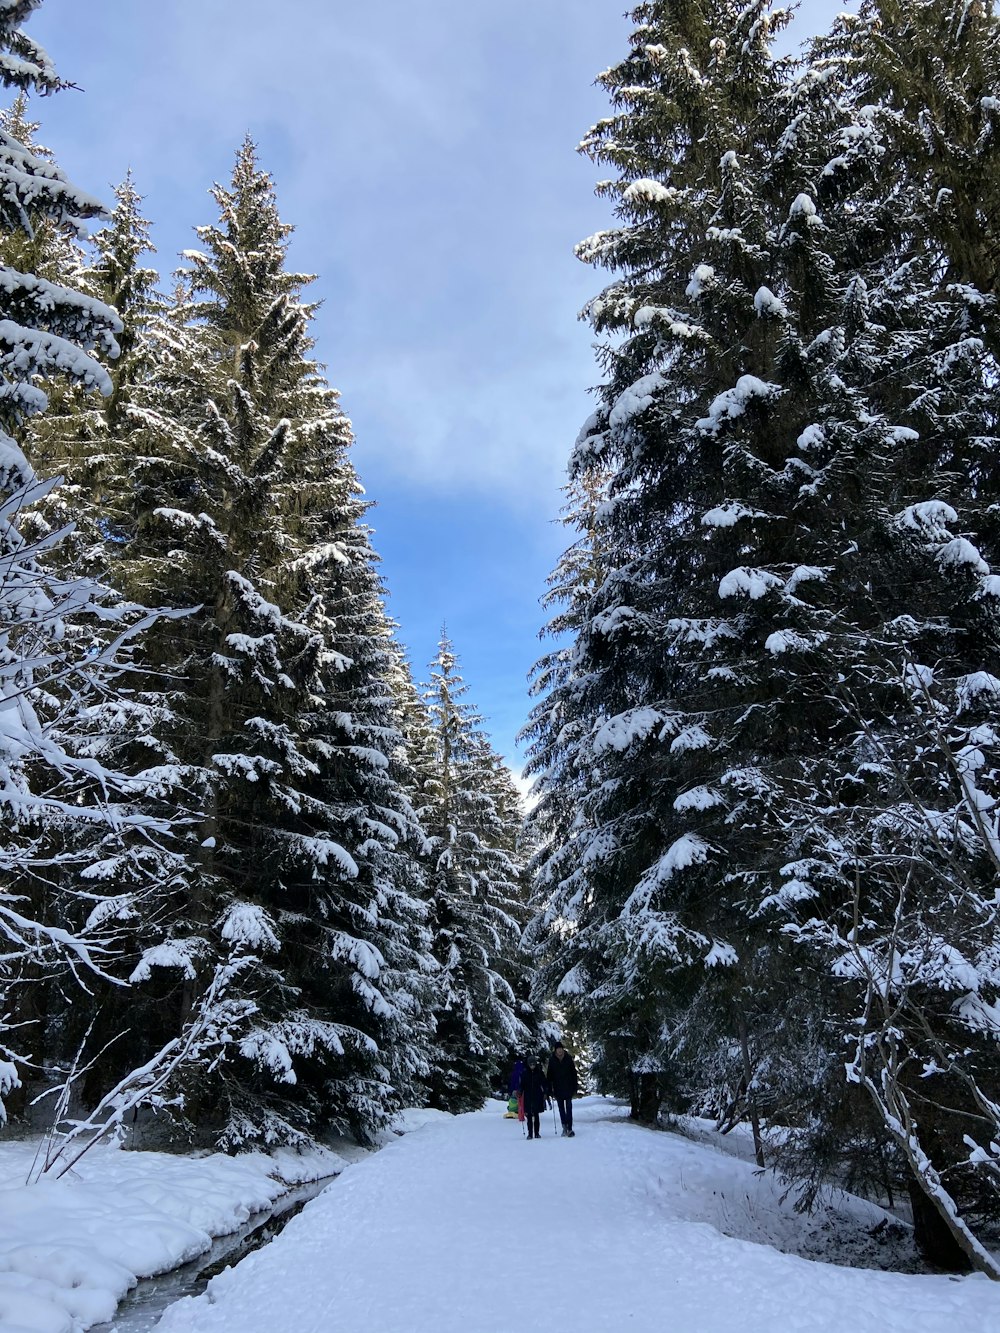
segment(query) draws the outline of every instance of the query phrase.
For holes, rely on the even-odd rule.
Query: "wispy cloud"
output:
[[[592,167],[574,157],[574,144],[604,104],[588,80],[622,46],[626,25],[607,0],[509,0],[502,9],[446,0],[427,5],[390,0],[377,7],[322,0],[287,0],[277,20],[272,2],[243,0],[235,23],[231,0],[146,7],[124,0],[102,0],[102,25],[116,40],[103,46],[90,40],[92,19],[74,0],[48,0],[35,24],[69,74],[89,85],[85,97],[67,94],[43,108],[74,168],[91,187],[134,166],[154,219],[166,269],[175,251],[190,243],[190,226],[212,216],[204,189],[228,171],[233,150],[247,128],[261,141],[263,161],[276,173],[283,212],[296,226],[293,260],[318,274],[320,352],[363,434],[362,451],[383,478],[394,472],[409,485],[507,497],[517,507],[553,513],[569,444],[589,406],[583,388],[594,375],[585,331],[574,328],[575,313],[600,280],[572,259],[573,240],[607,218],[592,198]]]

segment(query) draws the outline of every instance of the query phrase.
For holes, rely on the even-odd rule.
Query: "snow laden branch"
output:
[[[58,1116],[30,1173],[28,1184],[50,1174],[58,1179],[73,1169],[88,1151],[123,1125],[127,1116],[141,1107],[161,1110],[177,1099],[167,1096],[168,1087],[182,1066],[194,1062],[221,1058],[223,1047],[229,1041],[233,1023],[248,1016],[248,1001],[230,1001],[227,992],[240,974],[257,961],[251,956],[244,956],[218,968],[194,1015],[179,1036],[171,1039],[140,1067],[131,1070],[103,1096],[88,1116],[80,1120],[63,1119],[72,1085],[83,1072],[75,1066],[59,1091]]]
[[[961,1215],[940,1174],[921,1145],[918,1121],[905,1090],[904,1070],[910,1059],[899,1034],[890,1023],[883,1022],[879,1031],[873,1033],[875,1009],[881,1008],[883,1020],[892,1012],[892,1002],[885,992],[870,982],[866,998],[865,1030],[859,1038],[853,1062],[847,1065],[847,1078],[865,1089],[879,1112],[887,1132],[907,1162],[913,1175],[972,1268],[995,1281],[1000,1281],[1000,1264],[978,1239]]]
[[[880,735],[861,715],[856,700],[842,692],[849,713],[855,720],[867,769],[879,775],[878,799],[855,809],[852,840],[840,842],[840,865],[853,881],[853,918],[845,932],[833,923],[785,927],[786,934],[815,943],[825,935],[835,977],[863,988],[864,1002],[853,1032],[854,1058],[846,1066],[848,1080],[865,1090],[923,1194],[971,1268],[1000,1281],[1000,1269],[956,1203],[955,1188],[963,1177],[978,1180],[978,1189],[995,1198],[1000,1186],[1000,1112],[993,1075],[1000,1038],[1000,1009],[994,936],[1000,860],[997,849],[996,734],[980,714],[992,707],[997,689],[985,679],[938,682],[932,669],[907,659],[899,676],[908,711],[896,735]],[[885,898],[891,886],[896,901]]]

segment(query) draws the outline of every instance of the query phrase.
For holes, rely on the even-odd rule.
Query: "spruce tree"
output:
[[[875,59],[862,64],[855,45],[840,40],[858,27],[843,18],[832,42],[820,42],[813,58],[816,75],[793,122],[797,132],[819,113],[827,122],[827,151],[814,157],[822,222],[838,233],[838,266],[856,270],[837,387],[852,387],[861,408],[850,453],[823,457],[835,430],[824,422],[818,461],[855,480],[854,516],[842,515],[841,528],[869,558],[848,583],[851,605],[832,636],[839,727],[830,738],[846,742],[811,771],[824,815],[812,815],[806,879],[818,896],[784,927],[786,939],[825,946],[839,992],[826,1000],[838,1041],[858,1042],[849,1075],[868,1091],[882,1130],[898,1152],[913,1202],[918,1242],[934,1262],[991,1267],[972,1231],[997,1209],[996,1170],[987,1153],[969,1155],[965,1136],[971,1121],[1000,1091],[991,1076],[998,1030],[985,1016],[995,992],[992,934],[982,907],[992,882],[991,833],[983,818],[990,771],[979,738],[988,746],[992,672],[998,658],[997,584],[987,562],[993,552],[995,476],[989,443],[996,438],[991,297],[959,276],[935,225],[929,225],[927,164],[923,148],[908,145],[892,94],[873,102],[878,52],[907,45],[906,28],[887,23],[875,39]],[[819,1115],[810,1118],[824,1146],[856,1140],[839,1083],[839,1055],[832,1052]],[[957,63],[952,22],[937,26],[938,53],[914,64],[976,77],[994,52],[967,48]],[[967,216],[968,198],[955,198],[956,216]]]
[[[384,1121],[423,1070],[421,1013],[429,961],[424,950],[415,821],[394,773],[390,640],[358,481],[348,460],[350,425],[311,355],[310,307],[299,295],[308,278],[286,269],[289,228],[279,217],[272,183],[248,139],[238,152],[231,184],[213,189],[220,221],[198,229],[200,249],[187,252],[174,301],[150,326],[156,368],[134,388],[131,411],[143,430],[133,469],[134,536],[122,555],[136,584],[202,609],[153,640],[146,661],[176,682],[170,707],[155,732],[166,780],[195,816],[188,835],[186,886],[175,898],[168,949],[152,946],[136,973],[145,982],[166,971],[180,981],[174,1022],[186,1022],[214,992],[211,979],[226,974],[227,1021],[238,1016],[223,1056],[186,1088],[189,1115],[205,1121],[211,1107],[220,1141],[230,1147],[300,1138],[331,1124],[365,1137]]]
[[[3,257],[4,317],[0,331],[3,408],[0,414],[0,556],[4,569],[0,615],[0,804],[2,810],[4,891],[0,899],[4,1017],[31,1050],[34,1073],[46,1060],[46,978],[54,975],[65,989],[90,970],[102,978],[120,980],[118,924],[136,910],[134,899],[118,883],[91,885],[88,874],[98,856],[118,853],[131,829],[153,845],[168,826],[135,806],[143,785],[107,763],[93,749],[93,717],[119,697],[133,640],[148,618],[141,608],[123,603],[103,586],[60,569],[58,546],[67,534],[30,514],[55,488],[59,479],[41,480],[31,462],[32,422],[48,406],[41,382],[65,380],[88,392],[110,393],[110,379],[96,357],[116,355],[120,321],[110,307],[58,281],[18,265],[19,261],[70,254],[87,221],[102,215],[101,204],[72,185],[49,156],[37,154],[13,135],[33,132],[21,101],[0,128],[0,241]],[[19,27],[38,0],[6,5],[0,20],[0,82],[25,90],[54,91],[61,85],[47,57]],[[22,1054],[5,1047],[0,1075],[0,1097],[17,1085]]]
[[[142,201],[130,173],[114,193],[115,205],[104,225],[90,239],[90,260],[77,246],[65,251],[49,244],[47,263],[65,281],[73,279],[86,294],[106,303],[117,314],[121,327],[118,337],[118,354],[104,363],[112,390],[101,400],[68,385],[52,396],[48,412],[32,424],[31,453],[64,479],[60,489],[42,512],[48,529],[72,520],[74,530],[60,549],[63,562],[106,580],[124,595],[137,592],[143,585],[127,586],[134,567],[122,559],[137,526],[133,493],[134,474],[157,459],[142,457],[142,448],[158,448],[141,411],[132,410],[135,387],[148,378],[159,351],[149,342],[152,319],[161,306],[157,272],[144,261],[153,253],[149,221],[142,214]]]
[[[974,440],[992,436],[994,368],[980,335],[983,302],[968,286],[940,282],[939,250],[915,226],[914,181],[887,151],[872,109],[851,102],[848,76],[818,62],[793,81],[768,60],[760,11],[727,14],[731,31],[679,36],[673,6],[640,7],[632,57],[603,77],[630,111],[602,125],[588,142],[623,174],[608,184],[628,225],[582,248],[623,275],[589,307],[594,323],[622,334],[605,356],[610,375],[572,461],[576,472],[600,464],[610,475],[598,530],[607,561],[579,619],[572,655],[573,706],[544,755],[551,772],[579,774],[572,825],[576,867],[556,847],[538,870],[550,986],[575,1003],[595,1037],[606,1084],[632,1090],[635,1109],[654,1115],[668,1076],[688,1104],[758,1120],[760,1110],[833,1133],[834,1111],[863,1105],[843,1082],[842,1035],[859,1017],[838,977],[868,988],[872,1052],[900,1016],[891,987],[873,1030],[871,993],[882,964],[858,965],[888,951],[901,868],[930,829],[953,829],[937,856],[958,865],[955,799],[928,770],[929,736],[913,723],[913,681],[934,678],[961,713],[996,656],[998,628],[990,566],[971,539],[982,497],[963,493],[960,468]],[[914,1004],[895,1106],[922,1099],[915,1074],[930,1031],[954,1053],[967,1016],[953,1009],[948,1043],[943,981],[926,1009]],[[925,854],[907,908],[912,950],[939,949],[925,919],[942,870]],[[955,1215],[925,1152],[895,1140],[911,1180],[943,1218]],[[952,1063],[948,1098],[958,1123],[975,1096]],[[921,822],[902,820],[899,792],[920,793]],[[967,753],[970,733],[960,716],[943,749]],[[752,81],[760,103],[786,114],[753,117],[745,98]],[[980,1246],[958,1225],[969,1259],[988,1269]],[[698,110],[710,95],[717,101],[710,131]],[[858,911],[877,948],[859,948]],[[891,1117],[872,1125],[867,1130],[884,1144]],[[993,1002],[988,968],[976,989]],[[982,1097],[994,1091],[975,1061]],[[975,892],[955,920],[975,915]],[[944,1151],[941,1167],[954,1174],[959,1163]],[[717,160],[700,156],[716,134]]]
[[[424,728],[425,748],[413,756],[420,786],[419,818],[427,835],[429,902],[437,974],[436,1029],[428,1091],[430,1105],[454,1112],[477,1109],[530,1033],[517,1013],[518,1003],[511,981],[511,961],[517,958],[521,866],[515,849],[520,819],[513,784],[482,730],[481,718],[465,700],[468,689],[460,675],[458,661],[449,639],[443,634],[424,701],[431,732]]]
[[[868,106],[887,145],[913,186],[911,226],[943,259],[941,276],[945,282],[966,283],[981,293],[996,293],[1000,284],[1000,144],[997,137],[1000,126],[1000,21],[991,0],[919,0],[911,5],[892,0],[865,0],[855,17],[841,16],[830,37],[817,44],[820,57],[843,61],[844,79],[855,107]]]
[[[116,312],[121,324],[118,356],[107,365],[111,392],[98,404],[71,390],[60,395],[33,432],[32,446],[67,479],[56,497],[63,509],[49,508],[45,516],[49,525],[62,519],[68,500],[79,516],[62,558],[110,583],[122,597],[150,595],[160,603],[164,623],[146,640],[125,689],[90,715],[90,752],[138,774],[144,807],[153,817],[175,821],[180,837],[157,845],[135,838],[112,854],[95,854],[87,873],[96,885],[113,884],[137,904],[122,925],[123,962],[133,987],[98,986],[91,1007],[69,1006],[58,1025],[66,1053],[89,1031],[90,1044],[105,1051],[103,1059],[91,1065],[81,1089],[89,1105],[178,1034],[178,973],[191,979],[192,963],[173,926],[192,879],[190,831],[197,817],[189,773],[160,738],[184,706],[184,689],[157,647],[177,635],[176,619],[186,619],[194,608],[177,603],[183,589],[148,576],[148,548],[134,539],[147,518],[136,503],[145,475],[166,468],[167,433],[152,407],[152,385],[164,351],[153,335],[164,307],[155,270],[146,262],[152,251],[149,221],[142,215],[142,199],[130,174],[115,191],[115,208],[92,238],[90,262],[79,270],[81,286]]]
[[[584,150],[621,172],[599,189],[617,197],[622,226],[581,244],[580,256],[621,274],[587,309],[595,328],[624,335],[601,352],[608,379],[573,454],[570,476],[581,480],[600,469],[607,477],[594,538],[602,552],[592,587],[573,615],[580,628],[572,651],[572,716],[556,713],[558,730],[546,763],[575,774],[572,859],[553,848],[553,862],[540,865],[554,954],[547,972],[549,985],[585,1017],[607,1087],[635,1094],[638,1076],[666,1066],[669,1041],[703,979],[719,975],[734,961],[732,909],[702,888],[712,845],[692,829],[692,810],[716,798],[678,776],[678,764],[696,770],[714,741],[704,723],[719,681],[702,678],[704,657],[732,628],[715,592],[720,561],[704,542],[703,514],[728,513],[729,489],[718,447],[698,425],[712,402],[742,379],[741,402],[760,412],[771,391],[743,359],[750,343],[762,341],[753,301],[766,264],[756,145],[767,126],[764,109],[776,98],[781,80],[769,56],[767,7],[724,6],[722,11],[654,4],[637,8],[630,56],[601,76],[617,110],[584,140]]]

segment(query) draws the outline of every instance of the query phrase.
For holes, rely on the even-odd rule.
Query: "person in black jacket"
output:
[[[558,1106],[563,1136],[574,1137],[572,1100],[579,1087],[578,1075],[573,1059],[568,1053],[560,1040],[556,1042],[548,1064],[546,1079],[551,1095],[555,1097]]]
[[[527,1123],[527,1138],[531,1140],[540,1137],[540,1116],[546,1105],[549,1091],[547,1082],[536,1055],[529,1055],[522,1075],[521,1084],[524,1112]]]

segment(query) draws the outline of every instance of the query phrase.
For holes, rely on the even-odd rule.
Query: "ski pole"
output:
[[[556,1112],[555,1107],[554,1100],[550,1098],[550,1106],[552,1110],[553,1117],[554,1133],[558,1132],[557,1131]]]

